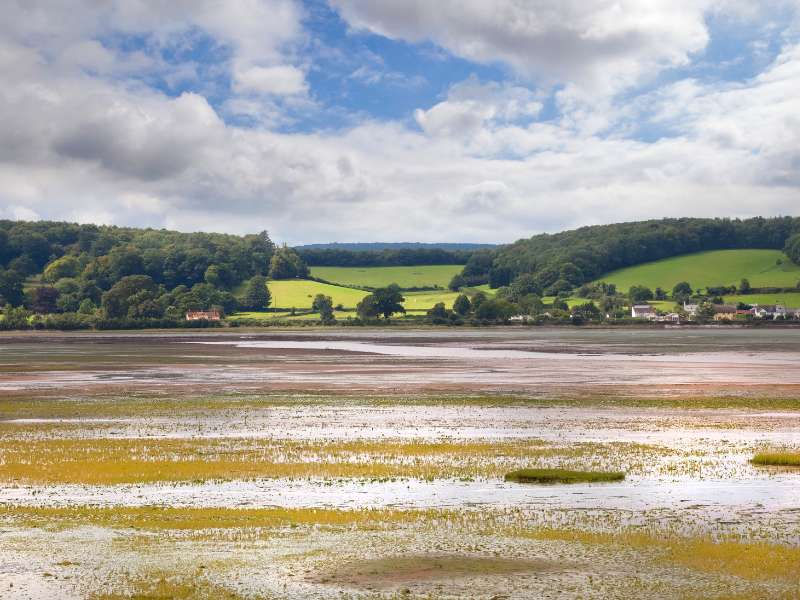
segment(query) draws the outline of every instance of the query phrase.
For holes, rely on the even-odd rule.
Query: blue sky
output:
[[[7,142],[0,154],[0,218],[44,218],[242,232],[266,228],[289,243],[328,241],[500,241],[592,223],[670,216],[748,216],[792,213],[797,200],[800,68],[798,1],[743,2],[736,0],[619,1],[409,0],[257,0],[96,3],[86,0],[69,7],[34,3],[13,4],[0,28],[0,73],[8,84],[0,93],[0,133]]]

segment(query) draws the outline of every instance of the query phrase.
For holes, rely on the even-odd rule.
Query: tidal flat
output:
[[[757,461],[755,456],[798,456],[800,445],[800,331],[737,329],[630,330],[526,329],[475,330],[325,330],[182,334],[32,334],[0,337],[0,598],[642,598],[800,598],[800,469],[789,461]],[[507,473],[524,469],[620,473],[616,481],[536,484],[504,480]]]

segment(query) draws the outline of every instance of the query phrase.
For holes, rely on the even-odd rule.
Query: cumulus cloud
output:
[[[740,216],[797,212],[800,46],[785,39],[782,52],[756,76],[738,81],[703,80],[697,76],[675,81],[623,102],[587,93],[604,63],[618,82],[635,81],[660,65],[681,63],[709,35],[694,3],[680,15],[658,2],[627,7],[629,19],[613,19],[614,7],[605,1],[570,22],[578,4],[512,3],[497,5],[504,16],[475,29],[475,48],[459,37],[481,6],[467,2],[443,44],[478,61],[504,60],[523,71],[527,55],[538,72],[569,75],[574,81],[549,98],[522,78],[497,83],[471,77],[443,92],[437,103],[419,107],[408,119],[382,120],[363,118],[351,128],[287,133],[271,125],[281,120],[284,101],[314,94],[304,76],[307,69],[291,47],[303,40],[302,9],[291,2],[191,3],[191,12],[181,2],[88,3],[70,11],[48,3],[13,3],[0,28],[0,186],[1,218],[45,218],[242,232],[267,229],[286,242],[387,239],[502,241],[582,224],[666,216]],[[139,70],[187,67],[162,65],[152,51],[138,58],[106,42],[114,31],[145,32],[154,44],[175,44],[199,27],[232,52],[224,66],[232,81],[231,96],[216,110],[200,90],[171,94],[148,85]],[[336,5],[354,25],[414,40],[434,36],[427,3],[406,2],[410,15],[390,17],[391,2],[374,3],[374,7],[338,0]],[[563,35],[577,45],[571,58],[535,54],[536,46]],[[525,38],[533,30],[539,40],[515,53],[495,30],[501,21]],[[226,112],[260,115],[257,126],[246,127],[225,121]],[[646,125],[665,132],[647,141],[630,133]],[[540,8],[531,19],[518,11],[533,5]],[[673,33],[677,23],[688,25],[688,33]],[[641,26],[642,5],[653,9]],[[637,41],[652,32],[656,41]],[[453,7],[443,0],[443,15]]]
[[[705,48],[709,38],[703,12],[712,4],[709,0],[599,0],[592,2],[581,0],[498,0],[491,2],[475,0],[332,0],[333,4],[354,28],[368,30],[385,36],[413,41],[430,40],[458,56],[482,63],[502,62],[508,64],[520,74],[552,82],[571,82],[596,91],[615,91],[637,82],[661,69],[687,63],[691,55]]]

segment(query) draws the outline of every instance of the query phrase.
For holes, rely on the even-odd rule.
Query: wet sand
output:
[[[800,580],[789,570],[753,574],[740,558],[800,560],[800,470],[757,467],[748,460],[762,449],[800,450],[800,331],[729,329],[651,330],[506,329],[468,330],[333,330],[258,333],[44,335],[0,337],[0,597],[122,597],[159,594],[175,597],[391,597],[546,597],[555,589],[558,597],[692,597],[768,597],[800,591]],[[504,482],[503,472],[528,466],[624,471],[627,479],[618,483],[539,486]],[[79,562],[67,558],[79,548],[93,547]],[[119,483],[98,483],[112,467]],[[246,524],[223,525],[235,516]]]

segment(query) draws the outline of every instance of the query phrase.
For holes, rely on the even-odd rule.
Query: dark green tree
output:
[[[389,319],[394,313],[406,313],[405,309],[402,304],[405,300],[401,293],[400,288],[397,284],[392,284],[386,287],[376,289],[372,295],[375,299],[375,303],[378,314],[383,315],[385,319]]]
[[[33,293],[33,297],[31,307],[36,314],[48,314],[58,312],[58,301],[60,294],[56,288],[49,286],[36,287]]]
[[[645,286],[639,285],[633,285],[629,290],[629,298],[632,303],[639,303],[648,301],[653,299],[654,297],[653,293],[651,289]]]
[[[688,282],[683,281],[678,283],[673,287],[672,294],[672,298],[678,303],[682,303],[688,300],[692,296],[693,290],[691,286]]]
[[[740,282],[739,288],[738,290],[740,294],[748,294],[752,291],[751,285],[748,279],[742,278]]]
[[[356,311],[359,317],[363,319],[374,319],[380,314],[376,298],[373,294],[369,294],[362,299],[356,306]]]
[[[264,311],[271,303],[271,294],[268,288],[266,277],[260,275],[256,275],[248,280],[241,303],[242,308],[253,311]]]
[[[125,276],[114,284],[111,289],[102,295],[102,307],[106,316],[111,319],[126,318],[131,305],[131,300],[135,295],[137,302],[156,299],[157,286],[150,276],[142,275]]]
[[[270,262],[269,277],[276,280],[281,279],[304,278],[309,277],[309,270],[307,265],[301,258],[296,251],[284,245],[284,246],[278,249],[272,257]]]
[[[472,307],[472,304],[468,296],[464,294],[460,294],[454,302],[453,307],[454,312],[462,316],[468,315]]]
[[[312,309],[320,314],[321,320],[325,323],[329,323],[335,320],[334,314],[333,301],[331,297],[323,294],[316,294],[312,303]]]

